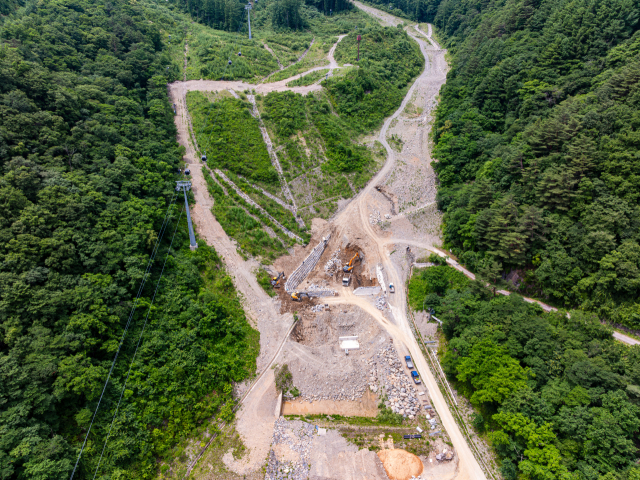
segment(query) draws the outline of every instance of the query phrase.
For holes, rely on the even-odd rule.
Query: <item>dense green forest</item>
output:
[[[446,265],[415,270],[409,285],[409,299],[417,309],[432,308],[443,323],[442,329],[449,342],[444,346],[443,368],[458,390],[468,398],[477,410],[473,423],[479,433],[488,437],[499,455],[502,475],[505,480],[520,478],[535,480],[619,480],[640,478],[640,469],[637,465],[640,424],[640,346],[629,347],[613,339],[610,328],[602,325],[595,315],[573,310],[569,318],[564,312],[546,313],[536,304],[526,303],[519,295],[495,296],[478,282],[471,282],[461,273]]]
[[[457,0],[450,1],[444,0],[399,0],[395,1],[379,0],[367,0],[362,3],[368,4],[399,17],[403,17],[420,22],[433,22],[439,11],[442,12],[439,17],[450,14],[446,9],[448,4],[457,2]],[[476,2],[479,6],[481,2]],[[443,3],[443,7],[439,6]]]
[[[304,28],[308,23],[309,16],[313,16],[317,12],[322,12],[325,16],[352,9],[351,4],[346,0],[275,0],[268,2],[262,0],[262,2],[253,2],[253,12],[260,17],[269,16],[272,27],[281,30],[298,30]],[[197,21],[213,28],[230,31],[249,31],[246,24],[247,16],[245,5],[250,2],[239,0],[191,0],[187,2],[180,0],[170,0],[170,3],[175,5],[187,12]],[[264,21],[259,18],[257,25],[262,26]],[[312,8],[307,11],[307,6]]]
[[[516,0],[481,2],[442,0],[433,20],[451,53],[451,69],[442,91],[434,127],[436,168],[439,179],[438,205],[444,212],[444,243],[470,270],[477,271],[496,261],[518,290],[561,306],[586,308],[611,321],[640,328],[640,243],[638,110],[640,94],[640,5],[630,0]]]
[[[150,315],[98,475],[109,473],[111,478],[149,478],[156,475],[162,458],[180,456],[179,440],[205,427],[224,403],[221,416],[230,416],[231,381],[243,380],[255,370],[259,334],[248,325],[232,283],[215,251],[203,244],[194,253],[189,250],[182,196],[169,209],[183,152],[175,141],[176,133],[165,84],[178,78],[178,67],[172,64],[165,41],[156,22],[157,9],[142,4],[96,0],[29,2],[4,19],[0,29],[0,346],[0,478],[58,479],[70,476],[127,321],[166,212],[169,220],[139,303],[74,478],[92,478],[146,315]],[[166,264],[152,308],[151,300],[166,258]]]

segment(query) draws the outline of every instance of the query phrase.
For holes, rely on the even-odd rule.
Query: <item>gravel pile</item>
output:
[[[310,472],[310,459],[313,437],[315,430],[314,426],[303,421],[289,421],[281,417],[275,421],[272,444],[268,459],[265,480],[307,480]],[[284,455],[279,458],[275,451],[288,450],[288,455]],[[299,459],[292,460],[285,458],[289,456],[299,456]]]
[[[325,265],[324,268],[325,273],[329,276],[333,276],[337,270],[339,271],[341,264],[339,256],[341,252],[341,250],[339,247],[332,255]]]
[[[321,400],[355,400],[362,396],[368,385],[366,373],[360,364],[357,368],[347,373],[326,374],[322,375],[324,382],[319,378],[317,373],[301,376],[300,381],[296,380],[296,386],[300,392],[300,399],[309,402]]]
[[[373,362],[376,364],[378,377],[380,382],[383,386],[388,398],[385,405],[393,411],[411,419],[418,415],[421,409],[420,401],[415,388],[413,382],[407,374],[403,364],[398,360],[398,356],[394,347],[391,345],[385,348],[382,348],[374,358]]]
[[[384,296],[378,296],[375,300],[375,305],[377,309],[382,310],[386,309],[387,308],[387,304],[386,299]]]
[[[320,304],[318,305],[313,305],[310,310],[312,311],[310,312],[320,312],[324,311],[325,307],[325,304]]]

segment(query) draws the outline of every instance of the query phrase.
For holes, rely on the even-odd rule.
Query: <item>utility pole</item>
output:
[[[250,3],[246,5],[245,6],[246,11],[247,9],[248,21],[249,39],[253,38],[252,37],[251,33],[250,18],[250,10],[252,9],[252,5]]]
[[[185,204],[187,215],[188,226],[190,242],[190,248],[192,251],[198,248],[193,229],[189,206],[187,197],[186,193],[191,187],[191,181],[177,181],[176,191],[180,191],[182,189],[184,193]]]

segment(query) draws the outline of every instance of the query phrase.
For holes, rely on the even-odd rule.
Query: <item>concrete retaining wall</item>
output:
[[[328,243],[330,236],[330,234],[320,242],[305,259],[302,263],[288,278],[285,284],[285,290],[288,292],[292,292],[307,276],[317,264]]]
[[[360,287],[354,290],[354,295],[362,296],[371,295],[376,295],[380,293],[381,289],[380,287],[376,286],[372,287]]]

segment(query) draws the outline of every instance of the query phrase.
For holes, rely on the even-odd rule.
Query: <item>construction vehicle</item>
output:
[[[395,288],[393,283],[390,283],[389,285],[389,289],[390,293],[395,293]]]
[[[415,384],[420,384],[421,382],[421,381],[417,372],[418,371],[413,370],[412,372],[411,370],[411,376]]]
[[[278,288],[281,286],[281,282],[285,280],[286,278],[284,272],[280,272],[277,276],[272,277],[271,282],[271,283],[274,288]]]
[[[345,275],[347,276],[343,276],[342,282],[342,286],[344,287],[348,287],[350,283],[351,279],[351,275]]]
[[[353,269],[355,266],[355,260],[360,259],[361,259],[362,255],[358,251],[350,260],[348,264],[343,267],[343,272],[346,273],[350,273]]]
[[[291,295],[291,299],[298,302],[302,301],[302,298],[306,296],[308,298],[310,298],[308,294],[304,292],[293,292]]]

